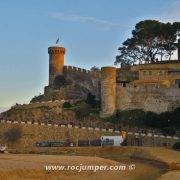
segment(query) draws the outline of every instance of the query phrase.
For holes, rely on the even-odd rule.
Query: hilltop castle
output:
[[[180,106],[180,60],[157,62],[159,63],[147,64],[135,65],[128,68],[102,67],[100,71],[91,71],[75,67],[69,66],[64,66],[64,56],[66,51],[64,47],[60,47],[59,44],[48,48],[49,58],[49,85],[45,87],[44,95],[47,96],[51,94],[55,93],[57,99],[72,99],[80,97],[85,97],[88,91],[89,92],[95,95],[97,99],[101,100],[101,111],[100,113],[101,117],[105,117],[109,116],[113,114],[118,110],[139,109],[143,109],[146,111],[150,111],[154,112],[159,113],[166,111],[170,111]],[[54,84],[55,78],[60,75],[76,83],[76,87],[78,84],[82,92],[78,92],[76,88],[77,93],[73,92],[73,87],[68,88],[63,91],[54,88]],[[178,49],[179,54],[180,56],[180,50]]]

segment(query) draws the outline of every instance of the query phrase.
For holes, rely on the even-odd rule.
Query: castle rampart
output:
[[[105,67],[101,68],[101,111],[100,113],[101,117],[104,117],[112,115],[116,110],[116,68],[114,67]]]
[[[49,85],[51,85],[47,87],[53,88],[54,78],[58,75],[62,75],[76,85],[79,85],[83,88],[95,95],[97,99],[101,100],[101,116],[104,117],[112,115],[117,110],[138,109],[143,109],[146,111],[151,111],[159,113],[165,111],[172,110],[180,105],[180,61],[168,61],[156,62],[149,64],[141,64],[128,67],[119,68],[111,67],[102,67],[100,71],[92,71],[77,67],[71,66],[64,66],[64,60],[65,48],[61,47],[57,46],[48,48],[49,58]]]
[[[92,71],[77,67],[71,66],[64,66],[63,71],[65,73],[71,73],[73,72],[77,73],[81,73],[83,75],[84,74],[85,75],[89,75],[93,77],[100,78],[101,77],[101,73],[99,71],[95,72],[97,71]]]

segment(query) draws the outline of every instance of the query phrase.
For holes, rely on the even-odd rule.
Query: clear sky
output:
[[[161,21],[180,21],[180,0],[28,0],[0,0],[0,108],[9,107],[16,103],[27,103],[33,96],[43,92],[43,88],[48,84],[48,55],[47,50],[48,46],[54,44],[58,36],[60,37],[60,42],[67,50],[65,58],[65,64],[89,69],[93,66],[100,66],[113,65],[114,60],[117,53],[117,49],[126,38],[129,37],[134,26],[138,21],[148,19],[157,19]]]

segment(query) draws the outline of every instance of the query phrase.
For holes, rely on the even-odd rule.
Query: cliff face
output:
[[[59,100],[79,99],[86,99],[87,95],[90,91],[85,87],[78,83],[72,81],[70,83],[59,88],[55,88],[52,86],[47,86],[46,85],[44,94],[33,98],[31,101],[32,102],[50,101]]]
[[[175,87],[168,88],[164,86],[148,85],[149,86],[140,85],[134,86],[133,83],[129,83],[126,87],[123,87],[122,84],[118,84],[117,87],[117,101],[116,108],[120,110],[135,109],[143,109],[146,111],[150,111],[154,112],[159,113],[167,111],[170,111],[180,106],[180,90]]]
[[[7,120],[18,121],[25,121],[42,122],[59,122],[64,123],[64,120],[69,121],[71,121],[75,119],[75,114],[73,111],[69,110],[63,110],[62,106],[63,102],[59,101],[55,101],[53,102],[49,102],[35,103],[27,105],[20,105],[13,107],[9,110],[7,112],[3,113],[3,119]]]
[[[90,71],[83,69],[70,66],[64,66],[64,74],[65,78],[66,78],[82,87],[86,89],[93,94],[97,96],[95,97],[98,99],[100,99],[100,83],[101,73],[99,71],[97,72]]]
[[[71,105],[72,104],[77,104],[77,106],[76,107],[68,108],[63,108],[63,105],[65,101],[63,100],[60,101],[56,100],[57,101],[40,102],[32,103],[24,105],[17,105],[13,107],[9,110],[3,113],[1,119],[6,120],[12,121],[25,122],[29,121],[39,123],[46,123],[65,124],[69,124],[88,127],[95,127],[110,128],[114,127],[112,123],[102,121],[98,116],[94,114],[90,114],[81,118],[77,115],[77,109],[81,108],[83,106],[79,107],[79,101],[77,100],[70,100]]]

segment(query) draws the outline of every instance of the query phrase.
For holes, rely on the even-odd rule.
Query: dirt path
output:
[[[151,166],[147,166],[142,164],[136,164],[136,169],[131,171],[130,170],[118,171],[99,171],[95,172],[91,171],[85,171],[81,172],[73,171],[46,171],[45,168],[46,165],[81,165],[79,164],[86,165],[104,165],[111,166],[124,165],[115,161],[107,159],[97,157],[77,156],[52,155],[31,155],[9,154],[0,154],[0,179],[6,180],[37,179],[50,179],[54,180],[58,179],[69,180],[88,180],[93,179],[104,180],[108,179],[114,180],[119,179],[117,180],[125,179],[130,180],[135,179],[139,179],[139,177],[145,177],[144,175],[151,177],[153,171],[155,177],[159,175],[159,171]]]

